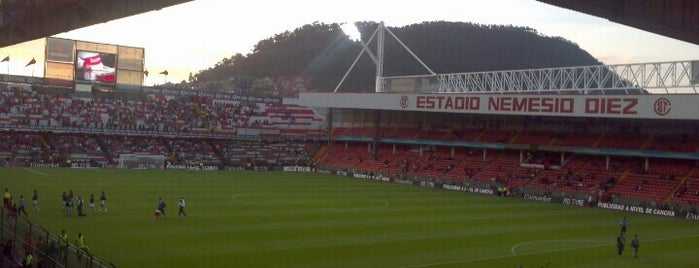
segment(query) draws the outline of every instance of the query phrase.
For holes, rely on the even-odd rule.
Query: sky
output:
[[[429,21],[458,21],[485,24],[509,25],[530,27],[547,36],[560,36],[575,43],[605,64],[620,64],[699,59],[699,46],[608,21],[604,19],[530,0],[432,0],[428,2],[402,1],[355,0],[344,4],[315,0],[280,1],[266,0],[243,1],[219,0],[196,0],[191,2],[54,35],[58,37],[93,42],[145,48],[145,67],[150,74],[145,81],[146,86],[170,82],[177,83],[202,70],[212,67],[222,59],[239,53],[247,55],[259,41],[313,22],[332,23],[341,23],[361,21],[383,21],[387,27],[397,27]],[[0,74],[43,76],[44,47],[45,39],[39,39],[0,49],[0,58],[10,55],[11,61],[0,63]],[[33,58],[39,63],[24,67]],[[168,76],[157,74],[165,70],[169,72]]]

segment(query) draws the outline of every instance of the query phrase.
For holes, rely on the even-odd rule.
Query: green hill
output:
[[[388,28],[428,66],[437,73],[449,73],[574,66],[601,64],[595,58],[572,42],[560,37],[552,37],[541,35],[534,29],[523,27],[495,25],[486,25],[458,22],[435,21],[415,24],[397,28]],[[253,80],[267,77],[290,76],[312,77],[310,89],[329,91],[334,89],[362,49],[361,44],[350,40],[341,30],[339,24],[314,23],[301,26],[293,31],[288,31],[260,41],[249,55],[236,54],[223,59],[211,68],[201,71],[191,78],[202,88],[220,86],[234,78],[245,87]],[[385,40],[385,76],[428,74],[425,69],[387,33]],[[372,91],[374,87],[375,68],[369,57],[364,54],[343,84],[343,91]],[[368,41],[378,24],[374,22],[358,22],[358,26],[364,41]],[[367,45],[372,49],[376,48],[375,39]]]

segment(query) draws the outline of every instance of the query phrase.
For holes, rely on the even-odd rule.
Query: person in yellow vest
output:
[[[27,251],[25,258],[22,263],[22,267],[32,267],[33,263],[33,256],[31,252],[32,251]]]
[[[78,249],[77,255],[77,259],[80,260],[81,260],[83,253],[87,253],[89,250],[88,245],[87,247],[85,243],[84,236],[83,237],[82,233],[78,233],[78,235],[75,241],[75,243]]]
[[[10,208],[12,204],[11,203],[11,195],[8,188],[5,188],[5,191],[3,195],[3,205],[7,208],[9,209]]]
[[[68,235],[65,230],[62,230],[60,235],[59,250],[59,260],[63,260],[66,259],[67,254],[68,242]]]

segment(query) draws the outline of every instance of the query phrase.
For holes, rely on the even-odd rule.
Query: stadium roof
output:
[[[166,7],[192,1],[192,0],[65,0],[1,0],[0,5],[0,47],[3,47],[57,34],[63,32]],[[584,0],[537,0],[544,3],[608,19],[615,22],[658,34],[692,43],[699,44],[699,1],[691,0],[598,0],[594,1]]]
[[[0,47],[12,45],[27,41],[49,36],[64,32],[137,14],[160,9],[193,0],[88,0],[0,0]]]
[[[541,2],[607,19],[611,21],[654,33],[695,44],[699,44],[699,1],[693,0],[596,0],[592,1],[588,0],[537,0]]]

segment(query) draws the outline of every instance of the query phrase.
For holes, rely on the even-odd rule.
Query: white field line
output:
[[[458,260],[432,263],[397,267],[400,268],[412,268],[427,267],[451,264],[467,263],[499,259],[508,258],[516,256],[524,256],[541,254],[559,252],[600,247],[614,245],[615,241],[603,244],[595,245],[578,247],[561,249],[557,249],[540,251],[521,254],[517,255],[515,253],[511,254],[488,257],[477,258],[462,260]],[[683,236],[675,237],[661,238],[657,239],[643,240],[642,243],[670,240],[679,239],[692,238],[699,237],[699,233],[694,235]],[[511,250],[512,252],[517,247],[523,244],[541,242],[543,242],[543,240],[539,241],[530,241],[519,243],[513,246]],[[553,241],[584,241],[582,240],[545,240],[550,242]],[[599,241],[597,240],[585,240],[588,241]]]
[[[21,169],[27,170],[27,171],[39,174],[43,176],[49,176],[48,174],[40,171],[24,167]]]

